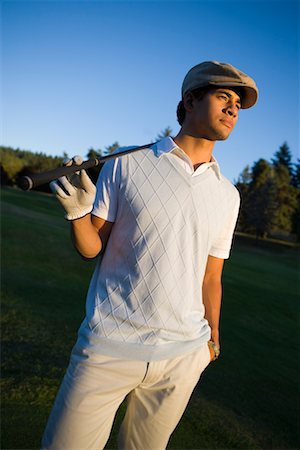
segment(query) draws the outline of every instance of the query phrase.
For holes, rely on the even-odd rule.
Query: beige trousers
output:
[[[42,449],[63,450],[73,450],[103,449],[109,437],[115,415],[120,405],[127,395],[127,409],[119,434],[119,448],[126,450],[162,450],[166,448],[169,438],[179,421],[186,407],[193,390],[210,360],[209,345],[205,344],[200,348],[188,354],[168,360],[149,362],[125,360],[101,355],[74,347],[69,366],[57,396],[43,436]]]

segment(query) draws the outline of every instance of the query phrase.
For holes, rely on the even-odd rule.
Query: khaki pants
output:
[[[116,412],[127,395],[128,403],[126,413],[119,434],[119,448],[129,450],[162,450],[166,448],[169,438],[179,421],[186,407],[193,390],[197,383],[201,374],[210,361],[209,345],[205,345],[193,352],[173,359],[151,362],[125,360],[101,355],[74,347],[69,366],[59,391],[43,437],[42,448],[55,450],[90,449],[102,450],[108,439]]]

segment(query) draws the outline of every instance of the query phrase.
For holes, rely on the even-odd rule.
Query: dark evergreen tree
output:
[[[87,153],[87,155],[86,155],[88,159],[93,158],[97,158],[101,157],[102,153],[103,152],[99,149],[100,150],[95,150],[94,148],[90,148]]]
[[[297,198],[299,190],[292,185],[291,178],[287,165],[280,164],[274,167],[274,174],[276,185],[276,204],[277,204],[275,217],[274,230],[276,232],[284,232],[289,233],[293,231],[293,217],[297,208],[298,204]]]
[[[279,147],[279,150],[274,154],[274,158],[272,158],[272,163],[274,167],[277,167],[281,165],[287,167],[289,174],[292,180],[293,175],[293,171],[292,154],[286,141]]]
[[[299,189],[300,189],[300,160],[299,157],[297,161],[294,165],[294,167],[292,181],[293,186]]]
[[[248,229],[247,231],[250,231],[256,235],[256,237],[267,237],[270,233],[274,225],[276,210],[277,206],[276,201],[276,195],[277,191],[276,187],[276,183],[274,179],[273,169],[270,163],[263,159],[259,159],[252,167],[252,179],[249,186],[249,190],[244,207],[244,214]]]
[[[241,205],[240,210],[237,227],[238,231],[250,232],[247,221],[247,203],[249,199],[250,184],[252,179],[252,173],[248,164],[240,175],[236,184],[236,186],[240,194],[241,200]]]

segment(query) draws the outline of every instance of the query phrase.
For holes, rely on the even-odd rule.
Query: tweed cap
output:
[[[258,89],[254,80],[246,74],[229,64],[215,61],[207,61],[199,64],[190,69],[185,78],[182,85],[182,98],[185,93],[201,87],[214,86],[219,87],[221,86],[230,88],[231,87],[238,87],[241,94],[241,108],[246,109],[252,107],[256,102],[258,98]]]

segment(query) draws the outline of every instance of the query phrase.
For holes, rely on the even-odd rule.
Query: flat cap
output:
[[[182,98],[186,92],[202,87],[213,86],[234,87],[238,87],[241,94],[241,108],[246,109],[252,107],[256,102],[258,98],[258,89],[254,80],[246,74],[229,64],[216,61],[207,61],[199,64],[190,69],[184,79],[182,86]]]

